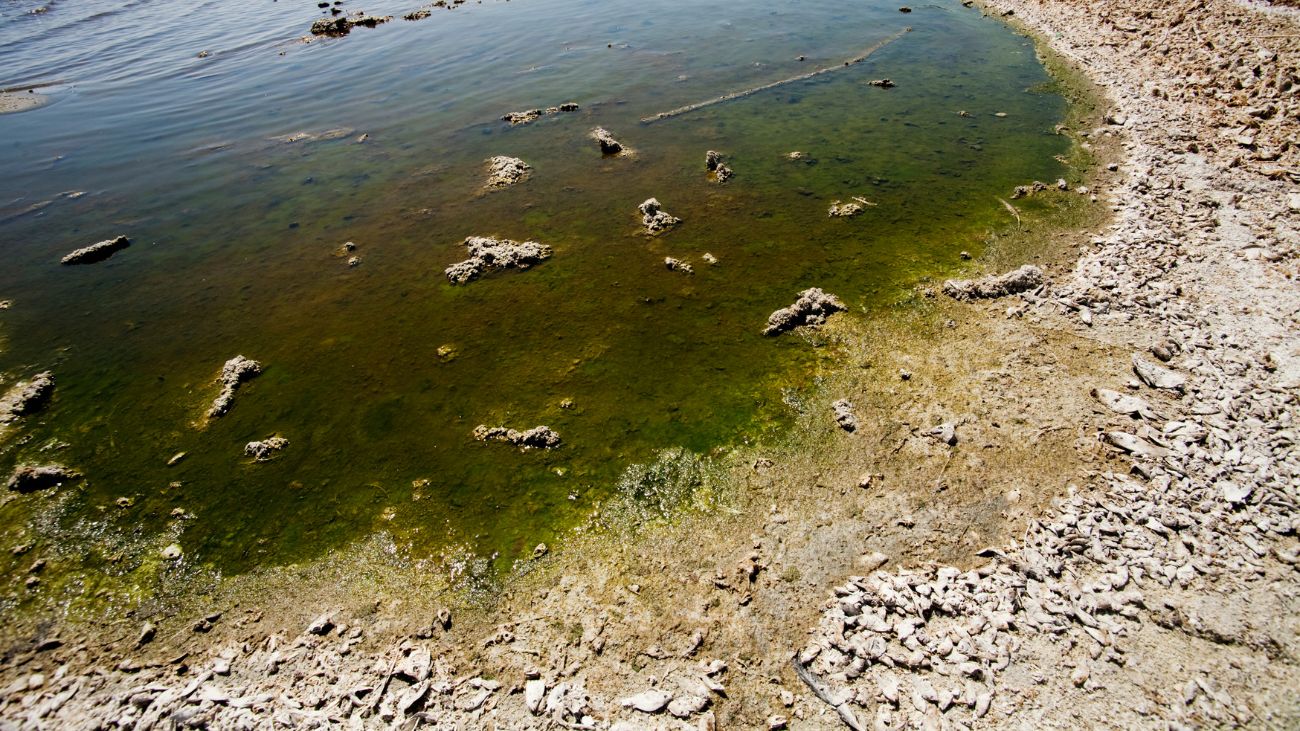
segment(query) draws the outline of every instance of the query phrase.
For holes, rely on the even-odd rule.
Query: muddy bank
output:
[[[1132,727],[1294,725],[1296,687],[1294,357],[1293,217],[1267,167],[1220,140],[1207,95],[1150,101],[1143,34],[1206,37],[1228,49],[1247,27],[1294,35],[1291,20],[1265,20],[1224,2],[1184,11],[1132,1],[1064,5],[1006,4],[1024,21],[1059,41],[1117,100],[1111,123],[1079,126],[1095,152],[1122,139],[1128,148],[1120,170],[1088,182],[1116,207],[1115,225],[1056,242],[1076,254],[1044,261],[1046,288],[987,302],[957,302],[919,292],[896,323],[864,323],[841,315],[802,337],[820,352],[826,391],[789,395],[801,427],[788,441],[720,455],[712,471],[680,452],[632,474],[636,494],[685,500],[699,509],[630,533],[613,530],[536,557],[491,609],[456,605],[453,622],[441,613],[454,598],[381,550],[337,556],[314,567],[273,572],[208,594],[205,607],[113,618],[92,633],[74,626],[13,629],[4,667],[5,714],[31,726],[65,723],[268,725],[595,727],[843,728],[845,724],[1002,726],[1119,725]],[[1151,387],[1132,359],[1158,347],[1170,356],[1162,367],[1187,379],[1183,391]],[[1122,454],[1098,439],[1118,431],[1169,451],[1158,459]],[[1023,264],[1039,229],[990,256],[989,271],[1007,271]],[[1090,396],[1101,389],[1143,399],[1160,418],[1121,413]],[[832,398],[852,401],[859,426],[847,434],[830,419]],[[935,423],[961,430],[956,446],[928,436]],[[1285,139],[1294,129],[1260,125],[1255,140]],[[1190,38],[1167,45],[1174,56],[1203,52]],[[1097,30],[1098,16],[1140,31]]]

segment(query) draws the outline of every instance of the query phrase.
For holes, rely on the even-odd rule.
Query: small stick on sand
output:
[[[873,54],[912,30],[909,26],[874,44],[855,57],[846,61],[841,65],[827,67],[793,77],[736,92],[732,92],[710,100],[681,107],[665,112],[642,118],[641,122],[647,124],[681,115],[717,104],[742,98],[790,83],[810,79],[822,74],[849,67],[864,61]]]

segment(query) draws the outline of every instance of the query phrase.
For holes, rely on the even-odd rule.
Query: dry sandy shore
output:
[[[0,663],[0,725],[24,728],[314,727],[397,728],[1163,728],[1300,726],[1299,450],[1295,447],[1300,361],[1300,291],[1295,284],[1300,203],[1297,131],[1300,97],[1297,15],[1220,0],[1168,3],[1145,0],[991,0],[987,9],[1035,31],[1097,83],[1110,100],[1095,128],[1073,130],[1100,154],[1117,147],[1116,169],[1088,181],[1115,214],[1105,227],[1052,242],[1064,265],[1048,267],[1047,285],[1019,296],[971,304],[936,298],[914,326],[931,336],[925,342],[833,325],[809,340],[862,364],[861,374],[836,372],[827,389],[855,403],[861,428],[849,436],[834,427],[828,402],[807,405],[808,441],[732,467],[745,483],[744,494],[719,508],[629,539],[607,537],[544,559],[491,609],[439,616],[440,600],[413,581],[405,591],[359,582],[346,562],[313,574],[265,578],[252,599],[228,590],[214,593],[207,612],[125,617],[100,627],[23,626]],[[955,446],[928,437],[931,426],[955,423]]]

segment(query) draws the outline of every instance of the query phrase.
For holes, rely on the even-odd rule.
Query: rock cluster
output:
[[[559,434],[549,427],[542,425],[523,431],[501,427],[489,427],[485,425],[480,425],[473,430],[473,437],[479,441],[505,441],[524,448],[530,448],[549,449],[558,447],[561,441]]]
[[[733,171],[722,161],[721,154],[712,150],[706,152],[705,166],[708,172],[712,174],[711,179],[715,182],[722,183],[730,179],[733,175]]]
[[[463,284],[475,279],[485,271],[511,268],[526,269],[549,258],[552,254],[551,247],[532,241],[518,242],[511,240],[492,237],[470,236],[463,243],[469,249],[470,258],[447,267],[445,273],[452,284]]]
[[[976,280],[946,280],[941,288],[944,294],[959,300],[997,298],[1029,291],[1041,286],[1044,280],[1043,270],[1033,265],[1025,265],[1015,270],[999,275],[992,275]]]
[[[505,156],[494,156],[487,161],[488,171],[486,187],[491,188],[507,187],[521,181],[528,176],[531,167],[521,159]]]
[[[18,417],[34,413],[40,410],[48,400],[54,388],[54,380],[51,372],[46,371],[37,374],[28,380],[18,382],[6,391],[3,397],[0,397],[0,424],[12,422]]]
[[[70,252],[61,259],[61,264],[66,265],[86,264],[102,261],[110,257],[116,252],[126,248],[130,245],[130,240],[125,236],[120,235],[112,239],[99,242]]]
[[[666,257],[664,261],[666,268],[670,271],[675,271],[689,275],[694,274],[693,266],[688,262],[672,257]]]
[[[674,216],[662,210],[660,202],[655,198],[649,198],[637,207],[642,216],[642,223],[647,233],[656,234],[681,223],[681,219]]]
[[[221,391],[207,412],[208,418],[214,418],[222,416],[227,413],[233,404],[235,393],[241,384],[259,375],[262,370],[261,364],[238,354],[224,364],[218,380],[221,386]]]
[[[817,327],[823,324],[830,315],[848,309],[836,296],[824,292],[819,288],[811,288],[801,292],[795,303],[790,306],[776,310],[769,317],[763,335],[776,335],[801,326]]]
[[[249,442],[244,449],[244,454],[259,462],[270,461],[276,454],[289,446],[289,440],[278,435],[274,435],[262,440]]]

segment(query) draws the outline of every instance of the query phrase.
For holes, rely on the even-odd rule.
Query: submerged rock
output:
[[[855,202],[842,202],[837,200],[833,202],[829,209],[828,214],[831,217],[853,217],[862,213],[864,209],[863,206]]]
[[[503,427],[488,427],[484,424],[474,428],[473,437],[479,441],[505,441],[526,449],[530,448],[549,449],[557,447],[561,442],[559,434],[549,427],[544,425],[540,425],[525,431],[520,431]]]
[[[0,423],[10,422],[16,417],[30,414],[40,410],[49,398],[54,386],[54,380],[51,372],[47,371],[38,374],[26,381],[20,381],[10,388],[0,400]]]
[[[992,275],[976,280],[947,280],[943,285],[943,293],[958,300],[988,298],[996,298],[1032,290],[1042,285],[1044,280],[1043,270],[1033,265],[1024,265],[1018,269],[999,275]]]
[[[580,110],[579,104],[572,102],[566,102],[559,105],[548,107],[544,110],[540,109],[532,109],[520,112],[511,112],[502,116],[501,120],[514,125],[529,124],[544,115],[553,115],[564,112],[572,112]]]
[[[591,137],[598,142],[603,154],[612,155],[624,152],[624,146],[612,136],[612,134],[603,128],[598,127],[591,132]]]
[[[819,288],[812,288],[802,291],[795,303],[788,307],[777,310],[769,316],[767,325],[762,334],[772,336],[802,326],[810,326],[814,327],[822,325],[830,315],[847,309],[843,302],[833,295],[828,294]]]
[[[505,156],[494,156],[487,161],[488,169],[488,175],[486,187],[493,188],[507,187],[521,181],[528,176],[531,167],[521,159]]]
[[[343,16],[316,20],[310,27],[311,35],[337,37],[347,35],[354,27],[359,26],[372,28],[380,24],[391,20],[391,16],[380,16],[358,15],[360,16],[347,17]]]
[[[677,271],[689,275],[694,273],[693,267],[688,262],[671,257],[665,257],[665,264],[666,268],[671,271]]]
[[[473,432],[475,439],[481,441],[506,441],[521,447],[550,448],[557,446],[560,442],[560,436],[549,427],[541,425],[525,431],[520,431],[503,427],[489,427],[480,424]]]
[[[207,414],[209,418],[219,417],[227,413],[233,404],[235,392],[242,383],[253,378],[261,373],[261,364],[238,354],[226,362],[223,366],[219,381],[222,387],[220,394],[214,401]]]
[[[274,435],[263,440],[250,442],[245,446],[244,453],[258,462],[270,461],[276,454],[289,446],[289,440],[278,435]]]
[[[733,172],[722,160],[720,153],[709,149],[706,153],[705,165],[708,171],[713,174],[712,179],[716,182],[724,182],[733,176]]]
[[[58,464],[38,465],[25,464],[15,468],[8,481],[7,486],[9,490],[24,493],[28,493],[60,485],[65,482],[81,479],[81,474]]]
[[[680,223],[682,220],[662,210],[661,205],[656,198],[649,198],[637,207],[642,214],[642,223],[648,233],[655,234],[667,229]]]
[[[511,268],[526,269],[552,256],[552,248],[534,241],[516,242],[512,240],[489,237],[472,236],[466,238],[463,244],[469,248],[470,258],[450,266],[444,271],[452,284],[464,284],[478,277],[486,270]]]
[[[98,262],[108,258],[121,249],[127,248],[130,244],[130,240],[125,236],[120,235],[113,239],[102,241],[92,245],[78,249],[64,256],[61,260],[61,264],[66,265],[86,264]]]
[[[853,407],[851,403],[845,399],[841,399],[832,404],[832,408],[836,421],[840,428],[848,432],[852,432],[856,431],[858,424],[856,417],[853,412]]]

